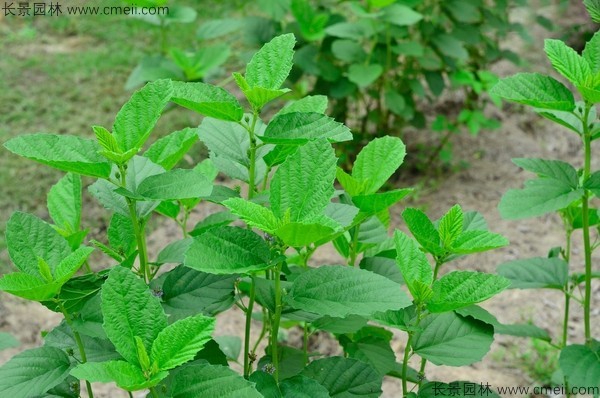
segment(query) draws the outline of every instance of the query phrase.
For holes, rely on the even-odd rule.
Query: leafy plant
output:
[[[592,280],[600,275],[593,267],[592,253],[599,246],[591,241],[592,230],[598,231],[598,209],[591,206],[592,197],[599,195],[598,184],[600,172],[593,172],[591,143],[600,136],[600,124],[597,118],[596,104],[600,101],[600,34],[596,33],[586,44],[581,55],[561,41],[549,39],[545,41],[545,51],[554,69],[563,76],[581,97],[581,101],[576,101],[573,93],[567,86],[550,76],[534,73],[521,73],[502,80],[494,87],[493,93],[507,100],[534,107],[538,114],[576,133],[582,139],[583,155],[583,168],[578,169],[569,163],[557,160],[519,158],[512,161],[524,170],[537,174],[537,178],[526,181],[524,188],[509,190],[503,197],[499,207],[501,215],[508,219],[518,219],[539,216],[555,212],[562,218],[565,232],[565,246],[552,249],[547,257],[517,260],[501,265],[497,271],[511,280],[511,288],[544,288],[561,290],[564,295],[564,319],[562,332],[554,346],[560,353],[559,363],[565,385],[581,387],[594,387],[598,396],[600,373],[600,361],[598,357],[598,342],[592,334],[591,318],[592,298]],[[584,344],[570,344],[568,338],[569,314],[572,301],[582,305],[584,317]],[[584,248],[584,272],[578,272],[572,269],[572,236],[579,229],[582,233]],[[600,5],[594,1],[584,1],[587,8],[595,23],[599,21]]]
[[[345,396],[379,396],[384,375],[402,378],[404,396],[414,396],[407,383],[417,384],[419,397],[430,396],[435,384],[425,379],[426,362],[460,367],[479,361],[489,349],[494,333],[543,336],[539,328],[501,324],[477,304],[507,288],[509,280],[497,275],[468,271],[443,272],[443,266],[454,259],[506,245],[508,240],[489,231],[481,215],[454,207],[434,223],[420,209],[406,209],[402,216],[415,239],[398,230],[389,238],[390,208],[412,191],[408,188],[378,192],[403,161],[406,147],[398,137],[375,138],[360,151],[350,174],[340,169],[332,144],[353,139],[349,128],[324,114],[328,98],[311,95],[284,106],[266,122],[263,108],[288,90],[280,88],[291,70],[295,43],[293,34],[275,37],[251,58],[244,75],[235,72],[234,79],[248,102],[244,107],[229,91],[208,84],[157,80],[137,91],[118,113],[111,130],[93,125],[95,140],[68,135],[38,134],[17,136],[4,144],[9,151],[68,173],[48,193],[48,208],[52,224],[30,214],[15,212],[7,223],[8,252],[18,271],[0,278],[0,290],[40,303],[64,316],[64,322],[44,336],[44,346],[22,352],[0,367],[0,393],[17,397],[48,395],[78,397],[80,380],[85,380],[89,397],[93,396],[91,382],[113,382],[126,391],[149,390],[152,397],[246,397],[308,395],[312,397]],[[112,215],[105,238],[89,239],[81,227],[82,175],[96,179],[87,189]],[[199,127],[174,132],[146,146],[155,124],[169,101],[205,116]],[[182,236],[166,245],[154,259],[149,257],[146,243],[147,223],[160,214],[178,224]],[[214,317],[235,304],[245,315],[244,342],[230,336],[213,337]],[[309,350],[308,337],[318,330],[335,336],[346,356],[329,356]],[[318,248],[331,242],[346,261],[341,264],[312,267],[309,260]],[[211,156],[190,169],[175,167],[198,138],[207,146]],[[400,329],[409,335],[402,362],[398,363],[390,345],[392,334],[385,326]],[[224,206],[191,228],[189,215],[204,200]],[[294,347],[280,340],[280,329],[299,326],[303,332],[303,347]],[[95,247],[108,257],[112,267],[95,273],[87,262]],[[239,184],[235,189],[216,183],[217,173],[223,173]],[[228,359],[236,361],[241,350],[243,376],[228,368]],[[419,371],[408,366],[415,354],[421,358]],[[260,320],[261,332],[253,337],[252,320]],[[266,350],[259,360],[258,346],[266,339]],[[236,221],[243,221],[247,227],[229,225]],[[177,264],[172,270],[163,269],[164,264]],[[335,190],[335,179],[344,189]]]

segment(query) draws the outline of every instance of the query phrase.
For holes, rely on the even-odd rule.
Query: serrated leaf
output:
[[[330,394],[326,388],[315,380],[302,375],[298,375],[293,377],[285,379],[280,383],[279,387],[284,397],[293,398],[329,398]]]
[[[82,200],[82,188],[80,175],[69,173],[51,188],[48,194],[47,203],[48,211],[56,226],[60,228],[62,232],[69,235],[78,231],[80,227]]]
[[[250,146],[248,134],[246,130],[238,124],[229,122],[222,121],[212,118],[204,118],[198,129],[198,134],[201,140],[208,148],[212,154],[229,159],[244,166],[249,166],[248,150]]]
[[[159,332],[167,326],[167,321],[158,299],[152,295],[145,283],[126,268],[116,266],[110,272],[108,278],[102,287],[101,296],[102,300],[101,307],[104,320],[103,327],[110,341],[114,344],[117,351],[131,364],[139,365],[135,337],[141,338],[147,351],[150,352],[152,344]]]
[[[482,359],[484,355],[488,352],[493,341],[493,326],[469,317],[463,317],[452,312],[429,315],[420,322],[419,329],[415,334],[412,347],[417,354],[437,365],[460,366],[469,365]]]
[[[208,230],[216,227],[228,225],[234,221],[238,218],[228,210],[225,210],[211,214],[195,225],[193,230],[190,233],[191,236],[196,236],[200,235]],[[222,202],[223,204],[227,199]]]
[[[429,219],[425,213],[420,210],[412,208],[407,208],[402,214],[402,216],[412,234],[419,243],[426,251],[435,255],[441,255],[444,251],[441,246],[441,242],[439,234],[433,223]]]
[[[68,281],[83,264],[94,249],[90,247],[81,246],[63,259],[56,267],[53,273],[55,281],[59,282],[61,285]]]
[[[37,133],[39,134],[21,135],[8,140],[4,145],[8,150],[18,155],[61,170],[99,178],[106,178],[110,175],[111,167],[104,157],[99,155],[100,147],[95,141],[74,136]]]
[[[45,301],[54,298],[58,293],[60,291],[61,283],[55,282],[48,282],[40,277],[18,272],[14,273],[5,274],[0,280],[0,290],[4,291],[19,297],[34,301]]]
[[[38,265],[38,258],[42,258],[49,266],[52,271],[56,268],[61,261],[72,252],[66,240],[62,237],[48,224],[34,215],[20,212],[14,212],[8,221],[6,227],[6,241],[10,258],[17,268],[25,273],[36,276],[40,276]]]
[[[169,370],[193,359],[195,356],[211,338],[211,335],[214,330],[215,319],[200,315],[179,320],[163,329],[158,335],[152,346],[151,358],[154,367],[155,363],[159,370]]]
[[[324,140],[310,142],[302,146],[293,154],[289,156],[286,160],[277,170],[271,181],[270,200],[272,212],[279,218],[289,217],[289,221],[303,221],[320,215],[330,201],[334,191],[333,183],[336,170],[336,158],[334,152],[329,143]]]
[[[387,209],[391,206],[397,203],[413,191],[412,187],[403,189],[398,189],[381,193],[377,193],[365,195],[357,195],[352,197],[352,201],[361,211],[370,215],[375,215]]]
[[[125,257],[126,257],[133,253],[137,247],[135,234],[133,225],[130,218],[116,212],[112,217],[107,230],[107,234],[109,245],[120,254]]]
[[[15,356],[0,367],[0,392],[3,396],[18,397],[29,397],[43,395],[45,392],[59,384],[68,376],[71,364],[69,358],[62,350],[51,347],[40,347],[25,351]]]
[[[596,0],[584,0],[584,4],[592,20],[597,23],[600,23],[600,1]]]
[[[401,231],[396,230],[394,234],[394,239],[397,253],[396,262],[402,273],[402,276],[413,297],[418,301],[425,301],[429,298],[430,292],[430,287],[433,282],[433,271],[431,266],[425,255],[414,241]]]
[[[303,247],[330,237],[335,231],[331,226],[323,225],[319,223],[299,222],[293,222],[289,223],[286,223],[275,230],[274,234],[282,240],[286,245],[293,247]]]
[[[568,46],[561,40],[549,39],[544,40],[544,49],[554,68],[574,85],[578,87],[587,87],[588,80],[591,76],[591,69],[587,62],[573,49]]]
[[[210,195],[212,191],[212,183],[201,173],[191,169],[174,169],[164,173],[150,176],[143,180],[139,186],[136,193],[148,199],[159,200],[172,200],[201,197]]]
[[[531,158],[517,158],[512,159],[513,163],[525,170],[535,173],[539,176],[551,178],[558,180],[565,184],[567,184],[573,188],[577,188],[579,184],[579,178],[576,169],[568,163],[562,161]]]
[[[597,75],[600,71],[600,33],[596,32],[592,37],[586,44],[584,49],[582,53],[582,56],[589,66],[592,73],[596,79],[598,79]]]
[[[438,229],[441,240],[445,248],[450,248],[463,231],[463,226],[464,216],[461,207],[457,204],[450,209],[439,221]]]
[[[589,347],[580,345],[570,345],[562,349],[559,359],[560,368],[565,376],[570,386],[576,386],[582,388],[586,387],[591,388],[595,388],[596,392],[600,389],[600,352],[595,352]]]
[[[237,227],[222,226],[210,230],[195,238],[185,255],[184,262],[185,266],[204,272],[216,274],[228,274],[253,273],[268,268],[271,264],[271,255],[269,247],[260,236],[251,231]]]
[[[563,290],[568,280],[568,264],[563,260],[559,258],[547,258],[538,257],[534,258],[514,260],[500,265],[497,270],[498,273],[511,281],[510,288],[526,289],[527,288],[551,288]]]
[[[224,206],[231,210],[231,212],[239,217],[249,225],[257,228],[263,231],[273,234],[276,229],[278,228],[280,223],[271,210],[265,207],[241,198],[231,198],[226,200],[222,203]]]
[[[498,207],[502,217],[506,219],[516,219],[534,217],[559,210],[567,207],[572,203],[582,197],[584,193],[583,189],[574,189],[570,186],[558,180],[547,178],[542,179],[530,180],[526,182],[524,189],[512,189],[506,192],[502,198]]]
[[[547,109],[572,112],[575,107],[575,103],[573,95],[569,89],[557,80],[551,77],[535,73],[521,73],[510,77],[502,79],[491,89],[490,94],[501,97],[506,100],[532,106],[543,109]]]
[[[330,357],[313,361],[302,371],[301,375],[313,379],[326,388],[332,398],[350,398],[354,397],[371,398],[379,397],[381,393],[382,376],[378,374],[376,370],[369,365],[361,361],[352,358],[334,357]]]
[[[233,76],[236,83],[241,90],[252,107],[255,111],[259,112],[265,104],[285,94],[291,90],[286,88],[282,89],[270,89],[258,86],[252,88],[241,74],[234,72]]]
[[[271,120],[261,138],[262,141],[275,144],[300,145],[312,140],[321,139],[327,139],[331,142],[340,142],[352,140],[352,134],[349,128],[329,117],[318,113],[312,113],[292,112],[280,115]]]
[[[262,47],[252,58],[248,64],[246,70],[246,80],[250,87],[260,87],[275,90],[279,89],[288,76],[292,66],[293,51],[296,40],[293,34],[285,34],[276,37]]]
[[[365,181],[366,185],[362,193],[367,194],[375,193],[393,174],[403,162],[406,152],[406,147],[399,138],[388,136],[377,138],[369,142],[359,153],[353,166],[352,177],[359,181]]]
[[[112,152],[116,154],[122,154],[122,150],[120,149],[118,144],[114,136],[105,128],[101,126],[91,126],[94,132],[97,140],[100,145],[103,149],[103,150],[108,152]]]
[[[465,254],[476,253],[502,247],[508,245],[509,241],[501,235],[484,231],[467,231],[460,234],[453,243],[450,249],[450,251],[454,253]]]
[[[128,391],[135,391],[154,386],[167,376],[168,372],[161,372],[147,379],[141,369],[136,365],[123,361],[110,361],[106,362],[89,362],[80,364],[70,372],[75,377],[93,382],[98,382],[107,383],[114,382],[120,387]]]
[[[273,118],[282,115],[290,113],[298,112],[305,113],[314,113],[325,114],[328,104],[328,100],[326,96],[322,95],[309,95],[284,106]]]
[[[354,335],[352,340],[348,341],[342,338],[341,341],[345,351],[349,357],[357,359],[371,365],[380,375],[384,376],[394,368],[396,363],[395,354],[390,345],[389,341],[378,336],[365,336],[358,338]]]
[[[195,128],[185,128],[185,129],[174,132],[154,142],[146,151],[143,155],[155,163],[161,166],[166,170],[170,170],[179,162],[198,139],[198,130]]]
[[[358,86],[362,88],[366,87],[370,85],[378,79],[382,74],[384,70],[382,66],[378,64],[373,64],[367,65],[360,63],[362,64],[352,64],[348,69],[348,79],[354,83]]]
[[[243,114],[243,110],[237,99],[231,94],[222,88],[199,82],[173,82],[173,94],[170,100],[182,106],[202,114],[202,115],[222,120],[237,122],[242,119]]]
[[[293,285],[286,299],[292,307],[323,315],[338,317],[343,317],[350,315],[370,316],[376,312],[398,309],[409,306],[411,302],[396,283],[384,277],[364,270],[341,266],[324,266],[319,268],[311,269],[301,274],[294,280]]]
[[[164,108],[171,98],[173,92],[172,81],[164,79],[146,84],[143,88],[135,92],[127,102],[121,109],[116,116],[113,128],[113,135],[122,151],[124,152],[134,149],[142,148],[150,133],[160,116]]]
[[[213,398],[261,398],[264,396],[255,389],[254,384],[227,367],[203,363],[184,367],[174,375],[167,392],[169,397],[176,398],[196,398],[200,396],[205,396]]]
[[[484,301],[499,293],[510,285],[510,281],[501,276],[479,272],[463,271],[455,271],[445,275],[433,283],[433,294],[430,300],[427,304],[428,308],[431,312],[445,312],[464,307]]]
[[[86,360],[92,362],[98,362],[122,359],[120,355],[115,351],[114,347],[110,341],[101,338],[88,336],[80,332],[80,338],[85,348]],[[73,350],[73,357],[80,361],[82,360],[77,344],[76,340],[70,327],[64,321],[61,324],[50,331],[44,338],[44,345],[60,349],[64,351]]]

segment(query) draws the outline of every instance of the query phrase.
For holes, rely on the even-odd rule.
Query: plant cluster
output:
[[[267,120],[264,106],[289,91],[281,88],[293,65],[295,38],[290,33],[274,38],[251,58],[244,75],[235,72],[234,77],[248,104],[244,107],[229,91],[208,84],[157,80],[137,91],[118,113],[111,130],[94,125],[95,140],[75,136],[40,133],[19,136],[4,143],[9,151],[68,173],[48,192],[49,223],[32,214],[16,212],[8,220],[6,235],[9,254],[18,271],[1,277],[0,290],[39,303],[64,316],[64,322],[44,335],[44,346],[20,352],[0,368],[0,395],[16,397],[49,396],[80,397],[80,380],[85,380],[88,396],[93,397],[91,382],[113,382],[126,391],[149,390],[151,397],[259,397],[264,396],[377,397],[385,375],[401,378],[404,396],[430,397],[441,388],[457,387],[427,380],[426,363],[461,367],[479,361],[488,351],[496,333],[535,335],[543,332],[529,325],[503,325],[477,304],[508,288],[510,280],[498,275],[469,271],[445,272],[445,264],[463,256],[505,246],[508,240],[490,231],[482,215],[455,206],[435,222],[419,209],[409,208],[401,214],[413,237],[397,230],[389,237],[389,208],[410,193],[411,189],[379,190],[403,162],[406,147],[398,137],[375,138],[360,151],[350,172],[340,169],[332,144],[353,139],[349,128],[325,115],[327,97],[307,96],[283,107]],[[97,180],[87,189],[112,215],[105,238],[90,239],[81,225],[83,176]],[[204,115],[201,126],[176,131],[147,145],[154,127],[166,105],[171,102]],[[148,221],[161,215],[179,224],[183,236],[170,242],[154,259],[149,257],[146,242]],[[213,335],[216,315],[234,306],[240,307],[245,317],[244,339]],[[322,330],[337,339],[345,356],[331,356],[309,349],[309,337]],[[186,170],[175,166],[198,139],[208,147],[211,157]],[[310,259],[319,248],[332,242],[345,263],[313,267]],[[189,215],[204,200],[223,207],[191,227]],[[407,334],[407,343],[400,363],[391,347],[391,327]],[[300,328],[304,344],[293,346],[280,339],[282,328]],[[96,272],[90,264],[95,248],[109,258],[113,266]],[[215,182],[219,171],[240,185],[234,188]],[[228,367],[230,361],[241,364],[242,375]],[[252,332],[252,322],[260,324],[260,331]],[[480,396],[497,396],[490,391],[480,391]]]
[[[574,132],[580,137],[583,150],[583,167],[578,168],[564,161],[532,158],[519,158],[512,161],[519,167],[538,176],[525,182],[524,188],[509,190],[503,197],[499,205],[500,214],[507,219],[518,219],[541,216],[550,213],[558,213],[563,221],[565,236],[565,246],[550,249],[548,256],[516,260],[501,265],[497,272],[511,280],[511,287],[522,289],[557,289],[564,294],[564,319],[561,333],[553,347],[560,352],[559,361],[559,373],[554,375],[555,382],[574,387],[596,387],[596,397],[600,389],[600,343],[592,334],[593,329],[591,320],[592,302],[592,279],[600,277],[600,273],[593,268],[592,254],[598,247],[598,235],[600,224],[599,210],[592,205],[592,199],[600,196],[600,171],[592,171],[592,142],[600,137],[600,123],[598,119],[596,106],[600,101],[600,33],[596,32],[586,44],[581,54],[568,46],[562,40],[546,39],[544,48],[553,68],[564,77],[580,96],[580,101],[576,101],[573,92],[565,85],[552,77],[536,73],[522,73],[503,79],[491,91],[506,100],[533,107],[538,114]],[[574,304],[580,304],[583,310],[583,321],[585,341],[581,344],[573,344],[569,341],[570,307]],[[572,245],[573,235],[580,230],[582,235],[583,245],[584,266],[580,268],[572,265]],[[600,22],[600,1],[586,0],[585,4],[594,22]],[[594,230],[597,236],[592,239]],[[567,389],[568,397],[572,393]]]

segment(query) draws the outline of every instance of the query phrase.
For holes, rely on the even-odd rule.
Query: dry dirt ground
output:
[[[455,157],[470,162],[470,168],[440,177],[431,188],[425,189],[403,206],[393,209],[393,227],[404,228],[399,215],[405,205],[423,207],[431,218],[437,218],[457,202],[465,210],[477,210],[484,215],[492,231],[505,235],[512,242],[508,247],[448,264],[445,270],[466,269],[493,272],[499,264],[510,260],[546,255],[549,249],[564,243],[560,219],[554,216],[518,221],[505,221],[500,218],[497,207],[502,194],[511,188],[517,188],[530,176],[513,165],[509,159],[517,157],[540,157],[573,162],[580,166],[583,158],[578,137],[564,129],[539,118],[526,110],[513,107],[503,110],[494,109],[489,112],[503,122],[499,130],[474,137],[465,134],[455,137]],[[532,386],[536,383],[517,358],[530,348],[528,340],[499,336],[484,360],[471,366],[459,368],[428,366],[427,378],[440,381],[467,380],[499,386]],[[483,305],[503,323],[531,322],[547,330],[556,338],[561,326],[563,302],[560,292],[536,290],[508,290]],[[39,305],[2,294],[0,302],[0,330],[12,333],[18,337],[22,344],[18,349],[11,349],[0,352],[0,364],[21,350],[39,345],[41,331],[50,329],[62,319]],[[519,44],[518,52],[525,55],[529,62],[529,70],[548,71],[549,67],[542,53],[543,39],[549,33],[535,28],[532,34],[535,42],[528,44]],[[243,336],[243,317],[240,311],[232,310],[219,316],[216,335],[228,335]],[[150,255],[155,254],[168,242],[180,234],[174,225],[162,225],[149,236]],[[570,342],[582,342],[582,313],[573,306],[573,325],[569,330]],[[600,324],[600,284],[596,282],[593,287],[594,303],[592,331],[598,331]],[[583,269],[581,236],[574,236],[572,267],[577,270]],[[382,397],[400,397],[400,384],[398,380],[385,378]],[[336,263],[337,257],[332,248],[325,248],[315,254],[314,264]],[[340,352],[336,344],[324,336],[310,344],[320,352]],[[108,385],[98,385],[94,387],[98,397],[124,397],[128,396]],[[516,72],[518,68],[506,62],[494,66],[495,73],[505,76]],[[394,342],[397,358],[401,358],[405,342],[399,333]],[[567,22],[581,23],[580,11],[560,16]],[[193,216],[199,219],[209,213],[210,209],[202,206]],[[409,178],[398,183],[402,186],[416,185],[417,179]],[[556,20],[557,15],[552,7],[544,11],[550,19]],[[405,141],[410,148],[411,134],[406,134]],[[526,15],[515,15],[528,24]]]

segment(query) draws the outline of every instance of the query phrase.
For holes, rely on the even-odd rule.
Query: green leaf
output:
[[[464,61],[469,58],[469,53],[465,47],[463,42],[457,38],[449,34],[440,34],[433,37],[433,43],[440,53],[449,57],[454,58],[458,60]]]
[[[233,336],[223,335],[221,336],[217,336],[213,339],[218,343],[219,347],[229,360],[238,361],[242,348],[242,340],[237,336]]]
[[[506,100],[532,106],[543,109],[548,109],[572,112],[575,107],[575,103],[573,95],[569,89],[557,80],[551,77],[535,73],[520,73],[513,76],[502,79],[491,89],[490,94],[501,97]]]
[[[457,239],[463,233],[463,227],[464,215],[460,206],[457,204],[450,209],[439,221],[438,231],[442,242],[445,248],[450,248]]]
[[[301,274],[294,280],[293,285],[286,299],[292,307],[322,315],[326,315],[334,317],[344,317],[348,315],[356,315],[369,316],[379,311],[396,310],[411,305],[410,301],[398,284],[384,277],[365,270],[341,266],[324,266],[319,268],[311,269]]]
[[[326,388],[332,398],[350,398],[354,397],[371,398],[379,397],[381,393],[382,376],[378,374],[376,370],[369,365],[361,361],[352,358],[334,357],[319,359],[312,362],[302,371],[301,375],[313,379]]]
[[[345,40],[335,40],[331,45],[331,49],[332,53],[336,58],[349,63],[362,63],[366,59],[367,55],[361,44],[353,40],[343,39]]]
[[[156,291],[162,292],[162,304],[165,311],[169,316],[170,321],[186,318],[201,312],[206,315],[212,316],[229,308],[234,303],[234,282],[238,276],[216,275],[200,272],[183,266],[179,266],[167,273],[163,280],[159,278],[154,280],[151,286]]]
[[[595,78],[598,79],[597,75],[600,71],[600,33],[596,32],[592,37],[586,44],[584,49],[582,53],[582,56],[589,66],[591,71],[592,75],[595,75]]]
[[[116,212],[112,217],[107,231],[108,241],[111,247],[124,257],[127,257],[134,252],[137,247],[134,229],[131,219]]]
[[[108,278],[104,284],[101,292],[102,302],[101,307],[104,320],[103,327],[110,341],[114,344],[117,351],[131,364],[139,365],[135,337],[138,336],[143,342],[147,352],[150,352],[152,344],[158,335],[167,325],[167,321],[158,299],[151,294],[146,284],[129,270],[118,265],[110,271]]]
[[[463,317],[452,312],[429,315],[420,322],[419,329],[414,335],[413,350],[420,356],[437,365],[460,366],[469,365],[478,361],[488,352],[493,341],[493,326],[469,317]]]
[[[289,156],[286,160],[277,170],[271,181],[270,200],[272,212],[279,218],[289,217],[289,221],[301,221],[316,217],[321,214],[329,202],[334,192],[333,183],[336,171],[336,158],[331,145],[324,140],[310,142],[302,146],[293,154]]]
[[[410,231],[418,242],[426,251],[435,255],[440,255],[445,253],[441,246],[441,242],[439,234],[433,223],[429,219],[425,213],[420,210],[412,208],[406,208],[402,214],[402,216]]]
[[[244,94],[252,107],[255,111],[259,112],[265,104],[285,94],[291,90],[286,88],[282,89],[270,89],[258,86],[254,87],[251,87],[244,77],[240,74],[234,71],[233,76],[238,86]]]
[[[145,198],[157,200],[172,200],[201,197],[210,195],[212,191],[212,183],[201,173],[192,169],[174,169],[164,173],[150,176],[143,180],[138,187],[137,193]]]
[[[204,272],[216,274],[227,274],[254,273],[268,268],[271,264],[271,255],[269,245],[258,235],[251,231],[237,227],[224,226],[211,229],[196,238],[185,254],[184,265],[191,268]]]
[[[21,135],[8,140],[4,145],[8,150],[18,155],[38,162],[64,171],[76,173],[99,178],[106,178],[110,175],[111,167],[104,157],[97,153],[102,149],[95,141],[74,136],[37,133],[39,134]]]
[[[599,23],[600,21],[600,1],[596,0],[584,0],[584,4],[591,18],[594,22]]]
[[[395,354],[390,345],[390,341],[379,336],[362,336],[358,337],[354,335],[351,340],[346,338],[341,338],[341,342],[344,349],[348,356],[362,361],[372,366],[380,375],[384,376],[394,368],[396,363]]]
[[[431,266],[425,255],[414,241],[401,231],[396,230],[394,234],[394,239],[397,253],[396,262],[402,273],[402,276],[412,296],[418,301],[427,301],[431,293],[430,287],[433,282],[433,271]]]
[[[34,301],[45,301],[54,298],[58,293],[60,291],[61,283],[57,282],[47,281],[40,277],[18,272],[12,273],[6,274],[0,279],[0,290],[4,291],[19,297]]]
[[[454,241],[450,250],[454,253],[465,254],[476,253],[506,246],[510,243],[506,238],[501,235],[484,231],[467,231],[460,234],[456,240]]]
[[[428,309],[432,312],[445,312],[467,306],[487,300],[505,289],[510,285],[510,281],[501,276],[479,272],[461,271],[454,271],[445,275],[433,283],[433,294],[428,304]]]
[[[269,143],[292,145],[300,145],[312,140],[321,139],[327,139],[331,142],[340,142],[352,140],[352,134],[349,128],[329,117],[318,113],[308,113],[292,112],[277,116],[269,123],[263,135],[260,137],[262,141]]]
[[[391,206],[397,203],[409,194],[413,192],[413,188],[406,188],[404,189],[399,189],[381,193],[377,193],[365,195],[359,195],[352,197],[352,201],[361,211],[370,215],[375,215],[387,209]]]
[[[80,338],[85,348],[86,359],[90,362],[98,362],[122,359],[122,357],[115,351],[114,347],[110,341],[101,338],[88,336],[80,332]],[[80,361],[82,360],[77,344],[76,340],[73,335],[72,329],[64,321],[61,324],[50,331],[44,338],[44,345],[60,349],[64,351],[73,350],[73,357]]]
[[[568,46],[562,40],[549,39],[544,40],[544,49],[554,68],[574,85],[578,87],[588,87],[588,79],[591,78],[591,72],[590,67],[584,58],[579,55],[576,51]]]
[[[166,395],[173,398],[196,398],[202,396],[214,398],[262,398],[263,396],[255,389],[254,384],[227,367],[202,363],[184,367],[174,375]]]
[[[292,222],[281,226],[274,231],[274,234],[280,238],[286,245],[293,247],[301,247],[310,245],[312,243],[318,242],[331,236],[335,231],[331,226],[314,223]]]
[[[0,351],[9,348],[18,347],[20,344],[19,340],[16,339],[12,334],[4,332],[0,332]]]
[[[23,272],[35,276],[40,276],[38,262],[38,258],[42,258],[49,266],[53,272],[60,262],[72,252],[66,240],[62,237],[47,223],[35,216],[27,213],[15,212],[8,221],[6,227],[6,241],[10,258],[17,268]]]
[[[383,11],[384,11],[381,19],[392,24],[400,26],[406,26],[413,25],[423,19],[423,15],[406,6],[399,4],[393,4],[389,6],[384,8]]]
[[[339,22],[331,25],[326,28],[326,33],[331,36],[348,39],[360,41],[371,36],[374,32],[372,27],[368,24],[355,23],[349,22]]]
[[[90,247],[81,246],[62,260],[55,269],[53,273],[54,280],[62,285],[68,281],[83,264],[94,249]]]
[[[231,210],[231,212],[239,217],[250,226],[255,227],[263,231],[273,234],[276,229],[278,228],[280,223],[271,210],[265,207],[241,198],[231,198],[226,200],[222,203],[224,206]]]
[[[113,128],[113,135],[122,151],[124,152],[134,149],[138,149],[142,148],[159,118],[164,108],[171,98],[173,92],[172,81],[164,79],[146,84],[143,88],[135,92],[128,101],[121,109],[116,116]]]
[[[328,106],[328,98],[323,95],[309,95],[286,105],[272,118],[279,116],[290,113],[298,112],[303,113],[314,113],[325,114]]]
[[[228,210],[223,211],[217,212],[211,214],[195,225],[193,230],[190,233],[191,236],[196,236],[200,235],[208,230],[219,226],[223,226],[228,225],[234,221],[238,218]],[[227,199],[222,202],[223,203],[229,199]]]
[[[299,375],[286,379],[281,382],[279,387],[284,397],[289,398],[329,398],[330,394],[326,388],[315,380],[301,375]]]
[[[359,181],[364,181],[366,185],[361,193],[368,194],[374,193],[383,186],[403,162],[406,152],[406,147],[399,138],[388,136],[373,139],[359,153],[353,166],[352,177]]]
[[[291,10],[300,28],[303,37],[310,41],[321,40],[325,34],[325,28],[330,16],[328,13],[317,13],[310,2],[306,0],[291,0]]]
[[[196,33],[196,37],[200,40],[209,40],[217,38],[239,30],[243,25],[243,21],[238,19],[232,18],[225,18],[223,19],[214,19],[202,22]]]
[[[497,270],[498,274],[510,280],[511,282],[510,288],[526,289],[529,288],[552,288],[562,290],[566,285],[568,281],[568,264],[563,260],[559,258],[547,258],[538,257],[534,258],[514,260],[500,265]]]
[[[173,93],[171,101],[206,116],[222,120],[238,122],[243,116],[243,110],[237,99],[231,94],[222,88],[199,82],[173,82]]]
[[[146,151],[143,155],[155,163],[161,166],[166,170],[170,170],[179,162],[198,139],[198,130],[195,128],[189,128],[189,127],[182,130],[176,131],[154,142]]]
[[[173,241],[163,248],[160,252],[157,257],[156,264],[179,264],[183,263],[185,253],[193,241],[193,239],[188,237],[181,240],[177,240]]]
[[[47,201],[47,205],[50,216],[56,225],[65,235],[69,235],[78,231],[80,227],[82,200],[82,188],[80,175],[69,173],[49,190]]]
[[[349,66],[348,73],[348,79],[357,85],[362,88],[366,87],[370,85],[378,79],[382,74],[384,70],[382,66],[378,64],[374,64],[366,65],[362,63],[358,64],[353,64]]]
[[[42,395],[47,391],[61,383],[68,375],[71,364],[67,355],[61,350],[51,347],[39,347],[22,352],[11,358],[10,360],[0,367],[0,395],[7,397],[31,397]]]
[[[196,355],[210,339],[214,329],[215,319],[199,315],[179,320],[163,329],[158,335],[152,346],[151,356],[153,367],[155,363],[159,370],[169,370],[193,359]]]
[[[565,208],[575,201],[581,198],[584,193],[583,189],[574,189],[570,186],[558,180],[547,178],[539,179],[526,181],[524,189],[513,189],[506,192],[502,198],[498,207],[502,217],[506,219],[518,219],[538,216]]]
[[[266,44],[253,56],[246,69],[246,79],[251,88],[258,86],[264,88],[274,90],[279,89],[287,77],[292,67],[293,51],[296,40],[293,34],[285,34],[276,37]]]
[[[114,381],[119,387],[129,391],[136,391],[155,386],[169,374],[166,372],[161,372],[148,379],[139,367],[133,364],[123,361],[110,361],[106,362],[89,362],[80,364],[70,372],[71,374],[79,379],[87,380],[91,382],[96,382],[109,383]]]
[[[600,387],[600,352],[594,351],[589,347],[581,345],[570,345],[562,349],[559,359],[560,368],[565,376],[570,386],[576,386],[581,388],[586,387],[590,388],[594,387],[597,392]]]
[[[575,189],[579,184],[579,178],[576,169],[568,163],[562,161],[530,158],[516,158],[511,161],[523,169],[537,174],[538,176],[552,178],[570,186]]]

